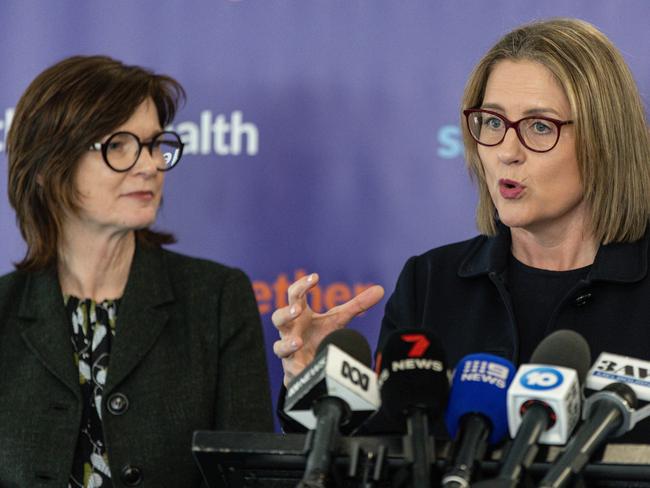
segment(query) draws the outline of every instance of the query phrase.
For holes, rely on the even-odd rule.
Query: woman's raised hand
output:
[[[363,291],[347,302],[332,308],[324,313],[316,313],[308,306],[306,297],[307,293],[318,283],[319,277],[315,272],[292,283],[288,290],[288,305],[278,309],[272,314],[272,322],[279,331],[280,339],[273,344],[274,353],[282,360],[285,386],[313,360],[317,348],[323,338],[333,331],[344,327],[356,316],[364,312],[380,301],[384,294],[383,288],[378,285],[371,286]]]

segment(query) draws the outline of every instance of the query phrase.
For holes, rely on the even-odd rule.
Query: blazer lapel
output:
[[[28,347],[40,360],[47,369],[74,392],[76,396],[80,398],[79,373],[73,359],[74,352],[71,341],[71,329],[70,320],[66,315],[61,291],[56,272],[50,270],[36,273],[30,276],[19,307],[19,320],[23,325],[22,336]]]
[[[108,393],[120,383],[140,362],[155,343],[168,320],[168,313],[163,305],[174,301],[173,293],[164,258],[160,249],[145,248],[137,245],[124,295],[119,306],[116,327],[116,332],[111,349],[107,381],[104,394]]]

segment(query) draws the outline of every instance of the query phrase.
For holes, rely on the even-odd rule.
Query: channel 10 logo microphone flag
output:
[[[530,402],[540,402],[548,406],[549,410],[553,412],[553,424],[540,437],[540,443],[554,445],[563,444],[579,420],[581,399],[579,383],[576,371],[567,367],[527,364],[520,367],[508,391],[508,409],[509,413],[524,412]],[[521,423],[522,415],[512,414],[508,416],[510,433],[513,438],[516,434]]]

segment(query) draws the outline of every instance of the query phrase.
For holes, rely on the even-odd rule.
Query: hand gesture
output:
[[[384,294],[383,288],[377,284],[363,291],[346,303],[336,306],[322,314],[314,312],[307,303],[306,295],[318,282],[319,276],[315,272],[298,280],[288,288],[288,305],[276,310],[272,316],[272,322],[279,331],[280,339],[273,344],[274,353],[282,360],[285,386],[313,360],[317,348],[323,338],[333,331],[344,327],[356,316],[364,312],[381,300]]]

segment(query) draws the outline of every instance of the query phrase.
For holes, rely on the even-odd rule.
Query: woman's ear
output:
[[[36,176],[36,181],[39,187],[43,188],[44,184],[44,179],[42,175],[43,174],[38,173]]]

